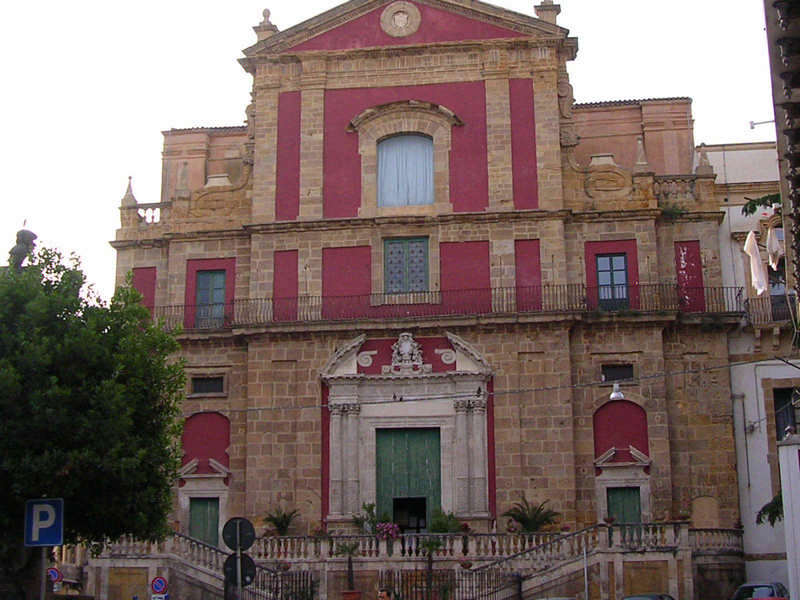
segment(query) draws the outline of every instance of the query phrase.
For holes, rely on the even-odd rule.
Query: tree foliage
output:
[[[775,523],[783,519],[783,512],[782,491],[779,491],[774,497],[759,510],[756,516],[756,524],[761,524],[768,520],[770,525],[774,527]]]
[[[770,194],[756,198],[745,198],[746,202],[742,207],[741,211],[743,215],[747,216],[755,214],[760,208],[774,208],[775,214],[781,214],[781,196],[778,192],[774,194]]]
[[[141,539],[158,539],[168,532],[167,517],[172,505],[172,488],[179,465],[179,400],[184,384],[182,364],[170,358],[179,346],[172,335],[151,322],[136,290],[123,286],[106,305],[85,288],[85,277],[76,258],[65,259],[56,251],[43,249],[29,259],[28,266],[19,271],[10,268],[0,270],[0,489],[0,557],[3,569],[19,569],[22,558],[24,501],[44,497],[63,497],[65,509],[64,530],[66,542],[100,543],[129,533]]]

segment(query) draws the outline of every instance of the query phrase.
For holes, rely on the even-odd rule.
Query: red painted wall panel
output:
[[[491,307],[491,290],[489,252],[489,241],[474,241],[472,242],[445,242],[440,244],[440,285],[443,307],[459,311],[463,310],[487,312]]]
[[[300,137],[301,97],[299,91],[280,93],[278,104],[277,144],[278,149],[276,171],[276,194],[275,217],[276,221],[287,221],[296,220],[299,214]]]
[[[155,300],[156,280],[157,272],[156,267],[139,267],[132,270],[132,285],[142,296],[142,302],[144,306],[148,308],[151,312],[155,306]]]
[[[412,99],[440,104],[455,112],[464,122],[463,126],[452,128],[450,160],[450,195],[455,212],[483,211],[487,208],[488,184],[486,141],[486,118],[485,91],[483,82],[466,82],[462,83],[382,88],[327,90],[325,96],[324,153],[324,218],[345,218],[357,216],[361,200],[361,161],[358,149],[358,134],[346,131],[348,123],[365,109],[392,102]]]
[[[287,250],[285,251],[275,251],[273,257],[274,264],[273,287],[273,313],[275,320],[297,320],[298,274],[298,250]]]
[[[649,447],[647,421],[646,413],[641,407],[632,402],[625,400],[607,402],[596,411],[593,419],[594,431],[595,459],[613,447],[618,449],[613,462],[631,462],[631,457],[628,449],[629,444],[649,457]]]
[[[704,310],[705,306],[702,260],[699,241],[675,242],[675,252],[676,274],[680,295],[681,309],[690,312],[699,312]]]
[[[323,248],[322,255],[323,260],[322,273],[323,317],[359,317],[367,314],[369,307],[369,295],[371,291],[371,248],[367,246],[340,248]]]
[[[227,451],[230,444],[230,424],[228,418],[219,413],[211,412],[194,414],[186,420],[182,436],[182,442],[184,453],[182,464],[184,465],[194,459],[198,459],[198,466],[197,473],[204,474],[213,472],[207,459],[212,458],[224,466],[229,468],[229,458]]]
[[[421,44],[448,41],[463,41],[470,40],[525,37],[524,34],[497,26],[473,20],[466,17],[421,4],[414,4],[420,11],[421,21],[419,29],[411,35],[396,38],[385,33],[380,26],[380,18],[385,5],[330,31],[326,32],[293,47],[286,51],[328,50]]]
[[[535,138],[535,121],[533,99],[533,88],[532,81],[528,79],[514,79],[509,82],[510,90],[511,137],[512,153],[513,187],[514,205],[516,209],[538,209],[538,186]]]
[[[515,259],[516,295],[517,309],[521,311],[539,310],[542,305],[540,240],[515,240]]]

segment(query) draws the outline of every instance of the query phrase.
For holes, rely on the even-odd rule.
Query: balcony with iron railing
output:
[[[282,298],[255,298],[236,300],[230,303],[199,305],[158,306],[152,309],[153,316],[169,327],[182,327],[186,330],[201,330],[264,326],[283,323],[327,321],[377,320],[455,316],[549,315],[564,314],[649,315],[671,313],[728,315],[741,316],[746,309],[743,287],[683,287],[673,284],[622,285],[590,287],[580,284],[564,284],[529,287],[506,287],[393,294],[371,294],[348,296],[302,296]]]

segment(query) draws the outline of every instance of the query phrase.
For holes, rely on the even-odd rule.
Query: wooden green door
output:
[[[440,433],[439,428],[411,428],[407,429],[376,429],[376,513],[379,517],[386,516],[395,520],[395,507],[412,505],[424,498],[425,504],[425,522],[421,525],[424,529],[430,521],[434,511],[440,508],[441,498],[441,478]]]
[[[640,491],[639,487],[621,487],[617,488],[607,488],[608,515],[615,518],[615,523],[641,523],[641,514]]]
[[[219,514],[219,500],[216,498],[190,498],[190,524],[189,533],[190,537],[197,539],[213,546],[218,546]]]

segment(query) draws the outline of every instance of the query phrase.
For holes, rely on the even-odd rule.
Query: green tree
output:
[[[783,520],[783,513],[782,490],[779,490],[775,496],[759,510],[756,516],[756,524],[761,524],[768,521],[773,528],[777,521]]]
[[[106,305],[87,286],[77,258],[64,259],[57,251],[44,249],[29,257],[29,265],[18,271],[12,268],[0,269],[0,523],[0,578],[16,587],[17,597],[32,589],[43,566],[38,561],[39,552],[23,549],[24,501],[44,497],[63,498],[65,508],[64,531],[66,542],[84,542],[95,545],[130,534],[140,539],[159,539],[169,532],[167,517],[172,507],[172,489],[179,465],[179,399],[184,387],[183,365],[172,357],[179,347],[172,334],[153,323],[136,290],[123,286]]]

